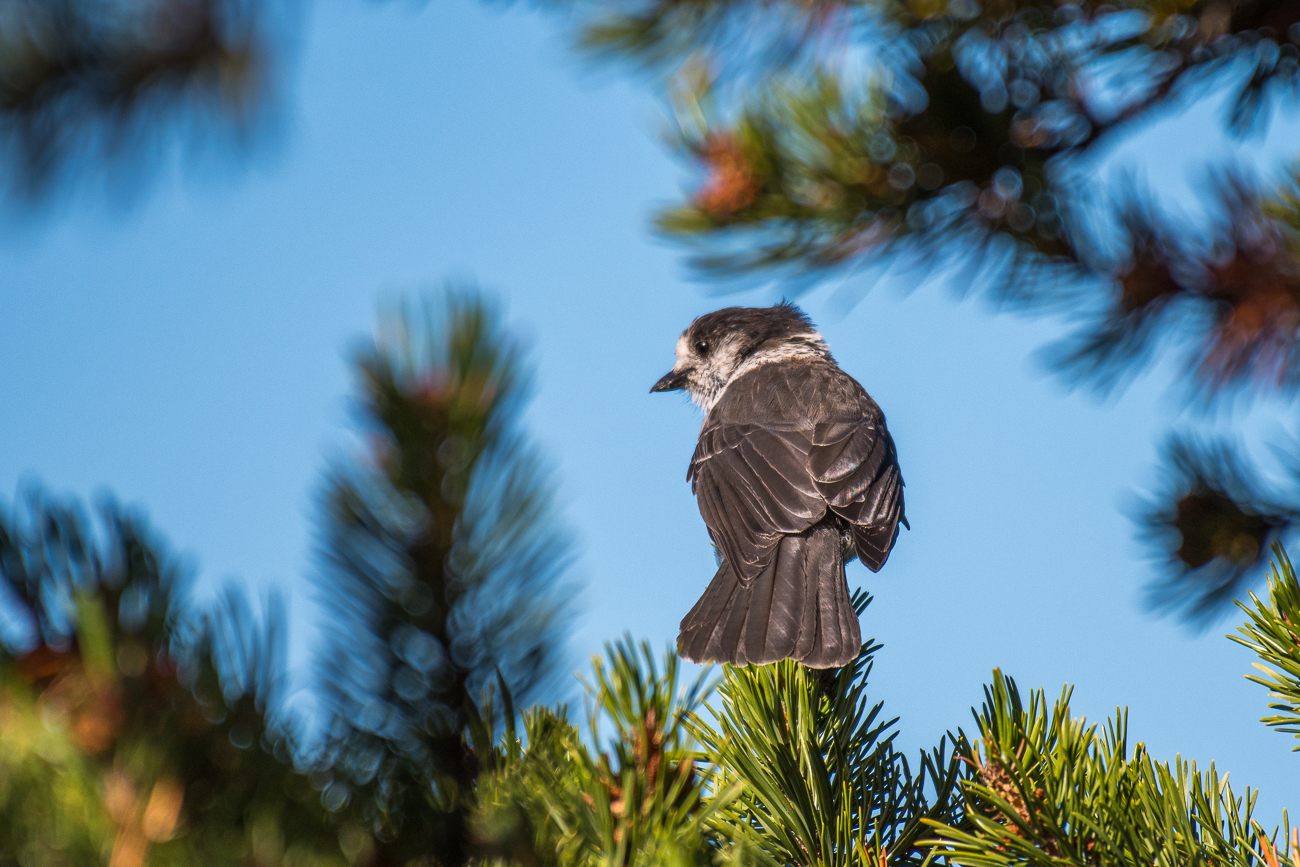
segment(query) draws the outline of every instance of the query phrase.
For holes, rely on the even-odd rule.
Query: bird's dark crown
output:
[[[783,301],[777,305],[762,308],[744,307],[729,307],[700,316],[687,329],[686,336],[691,347],[703,343],[714,346],[742,334],[745,350],[751,351],[765,345],[782,342],[815,332],[814,324],[796,305]]]

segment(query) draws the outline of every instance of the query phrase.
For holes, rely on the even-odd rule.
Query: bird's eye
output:
[[[707,355],[711,346],[707,340],[700,340],[695,343],[694,347],[697,353],[702,356]]]

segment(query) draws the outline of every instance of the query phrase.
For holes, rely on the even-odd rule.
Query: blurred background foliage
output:
[[[108,164],[137,178],[137,169],[157,171],[165,161],[167,136],[194,133],[190,144],[200,146],[219,132],[223,144],[239,144],[269,96],[273,4],[233,0],[0,0],[0,178],[8,192],[32,204],[50,196],[85,164]]]
[[[276,685],[283,675],[277,618],[262,630],[233,596],[207,617],[188,618],[181,614],[187,576],[139,517],[109,501],[100,508],[101,521],[92,523],[77,507],[35,492],[0,517],[0,564],[7,626],[0,667],[0,862],[27,865],[94,864],[135,867],[146,864],[238,863],[341,864],[345,861],[310,776],[294,766],[291,729],[275,713]]]
[[[546,470],[517,425],[527,387],[517,347],[501,330],[497,315],[469,289],[452,291],[417,308],[396,311],[382,322],[375,340],[356,354],[362,434],[369,439],[366,459],[332,471],[325,491],[319,593],[330,614],[325,686],[334,717],[326,761],[341,772],[329,792],[376,828],[383,862],[404,863],[435,847],[448,865],[463,862],[479,762],[493,748],[490,732],[510,701],[524,701],[549,685],[562,655],[570,594],[563,576],[571,552],[568,537],[555,525],[553,497]]]
[[[442,865],[462,864],[470,856],[476,779],[492,762],[498,724],[515,716],[512,704],[546,688],[560,662],[570,594],[563,577],[570,549],[556,523],[548,475],[517,426],[525,389],[517,347],[502,333],[495,310],[469,287],[430,296],[421,307],[396,311],[357,355],[359,420],[366,445],[354,461],[331,470],[322,500],[320,594],[335,616],[319,660],[324,735],[302,738],[302,722],[284,718],[284,609],[274,598],[256,614],[233,589],[207,610],[186,599],[189,578],[138,517],[110,502],[95,525],[75,507],[34,491],[0,519],[0,583],[5,626],[0,715],[0,864],[299,863],[408,864],[436,855]]]

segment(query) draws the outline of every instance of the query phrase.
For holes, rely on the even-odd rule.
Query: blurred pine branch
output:
[[[363,459],[332,471],[324,501],[320,596],[334,616],[324,677],[336,720],[328,749],[331,764],[341,770],[340,798],[377,833],[384,858],[403,863],[433,849],[446,867],[464,863],[472,849],[469,829],[475,787],[502,701],[523,702],[548,685],[560,660],[569,592],[561,577],[570,557],[568,538],[555,522],[551,488],[541,461],[520,430],[518,416],[527,388],[518,349],[503,332],[496,313],[472,288],[450,289],[422,305],[404,306],[382,322],[375,339],[355,356],[361,391],[358,410],[370,451]]]
[[[157,163],[159,144],[171,136],[227,129],[226,144],[239,144],[266,101],[269,85],[271,4],[235,0],[0,0],[0,188],[33,202],[49,196],[83,164]]]
[[[0,823],[0,863],[138,866],[142,865],[279,863],[283,859],[343,865],[338,835],[308,777],[294,768],[292,731],[272,711],[282,669],[282,623],[273,607],[265,626],[255,623],[236,596],[203,620],[187,619],[178,603],[187,582],[180,567],[139,517],[110,501],[102,505],[97,526],[75,506],[33,491],[15,509],[0,514],[0,578],[7,625],[0,655]]]

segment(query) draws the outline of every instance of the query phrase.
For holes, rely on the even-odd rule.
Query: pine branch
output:
[[[708,764],[710,784],[717,792],[736,787],[740,794],[725,812],[732,825],[753,829],[767,854],[778,863],[833,865],[921,864],[926,854],[919,847],[926,819],[960,823],[955,796],[961,767],[943,745],[923,756],[917,773],[893,744],[895,720],[882,719],[882,704],[868,704],[866,689],[874,652],[880,648],[868,641],[861,656],[845,668],[821,673],[788,661],[764,666],[726,667],[718,692],[721,704],[690,718],[691,731],[703,746],[698,758]],[[869,601],[860,591],[854,598],[859,614]]]
[[[1204,772],[1178,758],[1172,763],[1155,763],[1141,743],[1130,748],[1126,712],[1119,711],[1102,727],[1071,716],[1069,687],[1050,708],[1041,689],[1030,694],[1027,704],[1014,682],[996,669],[983,706],[975,715],[979,738],[964,743],[963,756],[976,773],[962,784],[967,828],[934,822],[934,854],[969,867],[1001,865],[1120,865],[1170,867],[1229,865],[1250,867],[1259,860],[1254,844],[1269,837],[1252,816],[1256,793],[1249,789],[1239,798],[1212,765]]]
[[[334,614],[332,649],[324,662],[326,685],[338,717],[330,761],[350,783],[351,811],[387,841],[386,856],[404,862],[435,850],[446,867],[464,863],[473,849],[469,826],[477,779],[487,759],[500,700],[521,703],[547,686],[561,655],[568,591],[562,577],[569,557],[568,539],[555,523],[549,483],[542,464],[519,430],[518,415],[525,392],[519,350],[501,330],[497,316],[473,289],[452,290],[394,315],[357,357],[362,418],[372,451],[362,461],[333,471],[327,492],[321,592]]]
[[[35,201],[50,193],[77,160],[113,164],[151,153],[148,146],[184,126],[177,120],[215,120],[243,133],[265,95],[267,66],[265,10],[246,0],[161,0],[146,2],[112,2],[108,0],[0,0],[0,153],[15,162],[6,177],[20,196]]]
[[[1064,314],[1082,325],[1073,350],[1057,354],[1066,376],[1106,387],[1128,380],[1159,346],[1187,351],[1188,377],[1207,395],[1245,388],[1293,392],[1300,383],[1300,253],[1295,229],[1270,198],[1290,201],[1292,184],[1271,191],[1219,176],[1208,162],[1211,217],[1194,226],[1177,226],[1144,195],[1123,189],[1115,204],[1104,200],[1089,169],[1104,149],[1158,115],[1223,90],[1235,93],[1227,124],[1239,132],[1295,91],[1300,78],[1300,6],[1282,3],[1140,2],[1116,16],[1103,4],[878,2],[762,3],[739,0],[614,0],[590,5],[591,36],[603,49],[662,67],[679,123],[679,151],[695,165],[698,181],[686,202],[659,215],[659,228],[691,245],[694,265],[715,278],[790,281],[797,287],[873,265],[917,271],[918,277],[960,272],[960,288],[993,294],[1000,303],[1034,313]]]
[[[1300,519],[1300,508],[1266,487],[1237,444],[1227,441],[1204,442],[1190,437],[1173,437],[1167,445],[1164,459],[1169,475],[1164,489],[1152,499],[1138,516],[1149,542],[1166,557],[1165,574],[1147,588],[1147,602],[1156,610],[1177,611],[1194,624],[1208,627],[1235,596],[1264,570],[1269,549],[1292,535]]]
[[[1275,700],[1268,707],[1279,712],[1260,720],[1269,726],[1300,739],[1300,625],[1300,587],[1294,567],[1281,545],[1273,545],[1274,558],[1268,584],[1268,602],[1261,601],[1254,593],[1250,594],[1251,606],[1238,603],[1251,619],[1237,631],[1242,635],[1229,635],[1232,640],[1249,648],[1263,661],[1254,665],[1262,674],[1246,675],[1248,679],[1269,689],[1269,698]],[[1300,745],[1292,749],[1300,752]]]
[[[710,865],[720,863],[774,867],[757,848],[752,832],[727,820],[727,811],[738,794],[737,787],[710,789],[697,767],[689,731],[683,720],[696,711],[709,691],[707,671],[691,682],[682,682],[677,655],[668,649],[661,667],[649,645],[626,639],[607,645],[605,659],[593,658],[593,677],[588,686],[588,714],[585,738],[565,718],[564,708],[535,708],[523,715],[527,746],[516,761],[507,761],[480,783],[480,808],[475,827],[488,852],[521,864],[556,864],[568,867],[622,867],[626,865]]]

